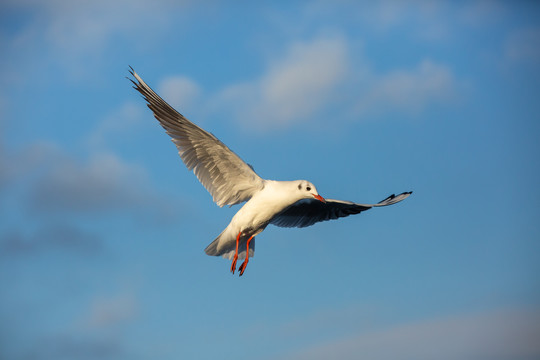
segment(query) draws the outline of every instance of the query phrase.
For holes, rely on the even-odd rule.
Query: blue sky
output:
[[[360,2],[338,1],[292,2],[92,1],[7,1],[0,4],[1,86],[0,91],[0,357],[4,359],[249,359],[536,359],[540,357],[540,226],[539,94],[540,90],[540,6],[534,2]],[[229,261],[204,255],[203,250],[221,231],[238,208],[219,208],[178,157],[175,148],[127,79],[129,65],[182,114],[220,138],[265,178],[280,180],[309,179],[324,197],[374,203],[393,193],[415,191],[404,203],[304,229],[269,228],[257,237],[257,252],[242,278],[229,274]]]

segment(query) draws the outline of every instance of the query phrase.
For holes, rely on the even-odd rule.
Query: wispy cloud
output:
[[[57,146],[49,142],[38,142],[24,146],[16,150],[8,148],[5,144],[4,140],[0,136],[0,191],[7,186],[15,184],[21,179],[26,177],[32,172],[40,169],[43,164],[47,163],[47,159],[57,156],[58,152]]]
[[[89,151],[95,153],[106,151],[109,149],[112,138],[125,138],[138,131],[146,123],[142,107],[131,101],[130,101],[120,105],[117,109],[113,111],[98,122],[94,130],[87,135],[85,141],[89,148]]]
[[[302,122],[335,99],[335,91],[346,75],[349,67],[347,42],[344,38],[339,36],[329,37],[324,36],[309,41],[292,43],[282,57],[272,60],[266,70],[260,77],[249,82],[231,85],[225,88],[217,97],[218,106],[229,107],[242,124],[252,128],[267,129],[277,129],[286,127],[293,123]]]
[[[372,2],[360,1],[355,2],[347,1],[332,2],[323,0],[306,3],[304,14],[305,18],[297,21],[304,20],[309,23],[328,18],[338,18],[340,23],[353,22],[355,28],[366,29],[370,34],[374,33],[378,35],[389,33],[396,30],[400,31],[400,36],[411,37],[419,41],[431,43],[438,41],[448,40],[452,34],[452,22],[456,19],[455,8],[450,2],[438,1],[410,1],[406,2],[389,0]]]
[[[19,357],[30,360],[65,359],[119,359],[124,358],[125,354],[120,341],[115,338],[99,336],[83,337],[79,337],[73,334],[57,335],[48,334],[42,337],[36,342],[28,344]]]
[[[201,87],[193,80],[185,76],[170,76],[161,81],[158,90],[162,97],[171,105],[176,108],[186,108],[188,109],[196,103],[200,96],[202,91]]]
[[[86,319],[83,320],[85,326],[92,328],[108,328],[123,324],[135,318],[138,314],[138,310],[139,306],[137,298],[131,293],[125,292],[110,296],[96,296],[92,302],[90,309]]]
[[[10,257],[14,255],[24,255],[53,250],[70,251],[84,255],[89,254],[96,254],[101,250],[102,244],[100,240],[96,235],[88,233],[70,224],[55,224],[39,229],[35,233],[27,234],[26,229],[12,230],[0,235],[0,255]]]
[[[154,39],[165,33],[194,2],[190,0],[173,1],[163,0],[152,2],[141,0],[129,1],[125,0],[113,1],[100,0],[94,1],[71,2],[66,0],[44,1],[27,0],[21,1],[10,1],[2,1],[1,6],[16,14],[25,12],[29,9],[33,12],[32,20],[16,28],[15,33],[3,47],[11,55],[20,56],[19,59],[30,63],[34,61],[33,52],[38,47],[40,54],[39,61],[49,65],[60,66],[69,77],[77,79],[81,78],[88,79],[95,76],[93,68],[108,62],[107,51],[120,38],[135,49],[140,42],[150,38]],[[152,24],[152,26],[141,26],[141,23]]]
[[[146,176],[144,170],[138,166],[127,164],[112,153],[92,155],[85,163],[69,157],[58,157],[52,161],[50,166],[36,183],[30,193],[30,203],[32,208],[37,211],[60,212],[95,212],[128,208],[132,206],[140,206],[153,200],[147,197],[148,192],[138,190],[143,186]]]
[[[356,119],[371,115],[386,114],[390,112],[400,112],[416,116],[431,106],[451,103],[455,101],[461,84],[449,66],[426,59],[421,60],[415,67],[378,71],[371,66],[368,58],[356,55],[354,61],[349,53],[347,41],[342,37],[335,38],[319,38],[307,43],[297,43],[291,46],[282,59],[269,66],[260,78],[249,82],[228,86],[215,97],[214,107],[219,109],[228,108],[240,122],[242,126],[257,130],[278,130],[300,123],[312,121],[317,118],[317,113],[335,109],[337,118],[345,119],[351,116]],[[354,62],[354,67],[349,65]]]
[[[401,325],[373,332],[366,332],[311,347],[280,359],[326,359],[330,358],[349,359],[367,358],[375,360],[426,359],[456,360],[463,359],[508,359],[512,358],[531,359],[540,357],[540,346],[537,340],[540,330],[540,311],[532,309],[502,310],[486,313],[457,316]]]
[[[285,39],[286,46],[267,50],[266,65],[260,74],[247,81],[225,85],[217,92],[204,92],[194,79],[186,76],[171,76],[164,79],[156,88],[172,105],[184,110],[194,104],[220,113],[226,111],[242,125],[252,131],[278,130],[309,121],[321,111],[333,111],[336,106],[345,114],[384,111],[388,108],[412,112],[420,111],[433,102],[444,102],[449,96],[455,83],[455,75],[447,65],[424,59],[413,69],[389,69],[382,73],[372,69],[363,74],[370,61],[369,54],[357,54],[362,42],[362,38],[345,36],[343,31],[324,32],[313,26],[312,20],[327,12],[337,11],[334,4],[318,2],[306,6],[297,22],[308,28],[304,33],[317,35]],[[159,38],[158,34],[171,29],[176,20],[171,9],[187,8],[193,5],[190,1],[175,3],[165,1],[159,7],[144,1],[128,2],[110,2],[102,1],[74,5],[62,0],[48,3],[29,1],[29,5],[41,10],[35,23],[22,28],[28,35],[19,37],[21,42],[47,44],[44,58],[78,65],[72,72],[90,71],[83,66],[90,58],[92,72],[106,57],[106,48],[119,36],[131,39],[148,37]],[[373,28],[395,28],[412,17],[433,27],[441,26],[446,7],[439,5],[428,5],[422,2],[407,6],[397,2],[384,2],[376,5],[352,6],[348,16],[358,16]],[[95,145],[101,143],[106,135],[117,131],[119,124],[104,121],[101,128],[88,140]],[[134,107],[127,105],[120,110],[120,118],[128,118],[125,114],[136,111]],[[150,29],[139,26],[143,19],[156,25]],[[419,26],[423,33],[436,34],[435,30],[426,30],[425,26]],[[345,11],[345,4],[338,5],[339,11]],[[19,43],[18,49],[32,48]],[[119,10],[124,14],[120,19],[117,15]],[[335,114],[340,118],[347,115]]]
[[[0,191],[18,188],[24,201],[18,205],[41,218],[55,214],[68,214],[72,215],[93,213],[99,215],[112,211],[124,210],[130,213],[151,213],[158,217],[168,217],[172,211],[167,199],[152,188],[150,179],[145,169],[137,164],[128,163],[111,151],[92,152],[82,160],[51,142],[39,142],[29,145],[23,146],[16,150],[5,147],[0,155]]]
[[[127,0],[111,1],[101,0],[75,3],[64,0],[60,0],[45,2],[29,0],[31,1],[13,2],[18,5],[34,6],[41,9],[46,21],[45,33],[49,41],[59,47],[67,50],[75,47],[75,51],[79,50],[86,52],[98,50],[112,41],[111,35],[117,33],[127,33],[131,31],[143,31],[138,22],[132,20],[144,17],[154,25],[152,29],[144,28],[145,31],[156,31],[169,25],[174,19],[173,10],[188,6],[193,2],[189,0],[177,1],[162,0],[153,3],[143,0],[131,1]],[[123,11],[124,16],[118,17],[118,11]]]
[[[485,26],[486,24],[500,21],[505,18],[503,16],[509,12],[507,7],[510,3],[495,1],[488,1],[484,0],[482,1],[478,1],[463,3],[461,7],[458,8],[459,15],[459,19],[465,23],[473,27],[481,26]]]
[[[128,358],[125,352],[124,334],[127,329],[126,325],[131,321],[137,318],[139,306],[138,300],[132,292],[122,290],[118,293],[111,295],[96,294],[90,300],[88,306],[81,314],[81,318],[77,319],[71,324],[66,324],[66,328],[60,331],[44,334],[32,342],[27,343],[21,354],[23,358],[39,360],[44,359],[119,359]]]
[[[359,113],[382,113],[390,111],[399,111],[415,114],[419,113],[432,104],[449,102],[455,99],[457,86],[456,79],[452,72],[447,66],[435,63],[427,59],[420,62],[414,69],[399,69],[380,74],[373,73],[367,74],[363,79],[368,86],[361,92],[357,102],[356,109]]]
[[[508,36],[504,44],[504,54],[507,59],[515,63],[537,65],[540,61],[540,27],[530,27],[514,30]]]

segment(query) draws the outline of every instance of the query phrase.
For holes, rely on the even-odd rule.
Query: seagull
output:
[[[255,244],[255,237],[271,224],[281,227],[307,227],[319,222],[340,218],[359,213],[374,207],[393,205],[409,197],[412,192],[404,192],[398,195],[393,194],[376,204],[360,204],[348,201],[326,199],[321,196],[314,185],[307,180],[283,181],[266,180],[257,175],[252,166],[246,163],[214,135],[191,122],[172,107],[147,85],[131,66],[129,73],[135,78],[128,78],[133,84],[135,89],[142,95],[153,114],[177,147],[180,157],[189,170],[194,172],[198,179],[211,195],[215,203],[220,207],[245,203],[233,217],[229,224],[205,250],[206,254],[213,256],[221,256],[232,261],[230,270],[233,275],[236,270],[237,259],[244,260],[239,269],[239,276],[243,275],[250,258],[254,256]]]

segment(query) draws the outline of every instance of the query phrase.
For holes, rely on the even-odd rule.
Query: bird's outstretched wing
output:
[[[170,136],[178,149],[181,158],[189,170],[192,170],[202,184],[209,192],[218,206],[237,204],[249,200],[255,192],[260,191],[264,186],[264,180],[255,173],[252,167],[247,164],[224,144],[212,134],[195,125],[178,112],[153,91],[138,75],[131,67],[130,72],[135,79],[131,79],[135,89],[140,92],[147,102],[155,117]]]
[[[353,202],[327,199],[325,203],[315,199],[305,199],[298,201],[275,216],[269,223],[282,227],[305,227],[310,226],[318,222],[325,221],[360,213],[373,207],[377,207],[391,205],[401,201],[408,197],[413,192],[405,192],[396,196],[394,194],[376,204],[358,204]]]

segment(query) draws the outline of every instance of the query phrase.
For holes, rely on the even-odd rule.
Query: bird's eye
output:
[[[307,186],[306,189],[307,191],[311,191],[311,187],[309,186]]]
[[[299,191],[300,190],[301,190],[302,187],[300,183],[298,186]]]

